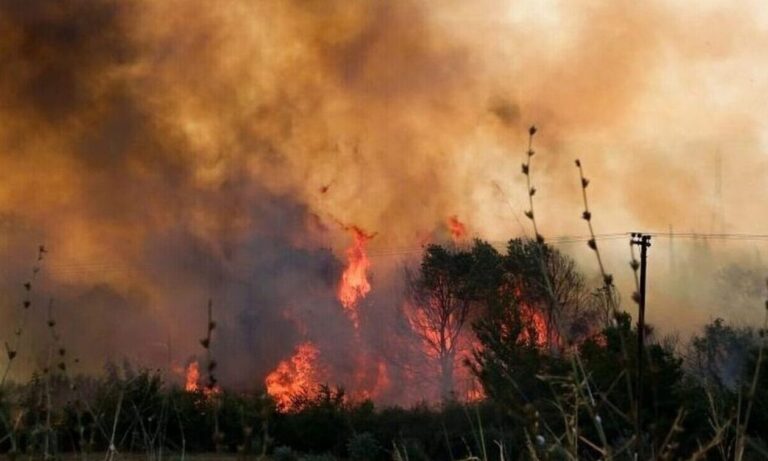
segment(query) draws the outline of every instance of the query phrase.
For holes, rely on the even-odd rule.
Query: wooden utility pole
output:
[[[636,233],[632,233],[631,244],[640,246],[640,283],[638,297],[638,315],[637,348],[636,367],[637,365],[637,381],[636,404],[635,408],[636,414],[636,430],[638,454],[642,460],[642,422],[641,418],[643,398],[643,369],[645,329],[646,276],[647,270],[647,250],[651,245],[651,236],[646,234]]]

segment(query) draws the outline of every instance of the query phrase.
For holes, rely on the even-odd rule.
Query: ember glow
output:
[[[280,362],[275,370],[268,374],[265,381],[267,392],[275,401],[279,409],[286,411],[293,410],[296,397],[303,394],[311,396],[315,393],[319,384],[318,377],[317,361],[319,353],[318,349],[309,341],[298,345],[293,356],[286,360]]]
[[[362,299],[370,292],[371,286],[368,277],[368,272],[371,265],[370,261],[366,253],[366,243],[375,236],[370,234],[355,226],[348,227],[353,236],[353,244],[346,252],[347,265],[342,274],[340,284],[338,291],[338,298],[357,330],[359,327],[359,320],[358,303]]]
[[[459,218],[455,215],[449,217],[447,221],[447,225],[454,243],[457,243],[461,241],[466,238],[467,233],[467,229],[465,224],[459,220]]]

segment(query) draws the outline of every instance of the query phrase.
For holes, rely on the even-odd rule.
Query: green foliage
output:
[[[350,461],[374,461],[382,450],[382,448],[374,436],[370,432],[354,433],[347,443],[347,450]]]
[[[275,436],[288,445],[301,452],[312,453],[344,453],[346,442],[352,432],[347,419],[349,408],[345,402],[343,389],[335,389],[328,386],[321,386],[316,395],[307,395],[300,398],[295,404],[297,411],[291,413],[275,415],[274,426]]]
[[[299,456],[291,447],[287,446],[277,446],[272,454],[273,461],[299,461]]]
[[[740,328],[728,325],[723,319],[719,318],[704,327],[702,334],[694,336],[691,341],[687,361],[689,372],[704,385],[719,393],[737,388],[747,366],[748,352],[756,343],[754,331],[748,328]]]

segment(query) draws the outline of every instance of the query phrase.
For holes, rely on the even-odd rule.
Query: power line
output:
[[[697,240],[768,241],[768,234],[708,233],[702,233],[690,232],[686,233],[660,232],[647,232],[644,234],[653,236],[655,238],[661,238],[670,240],[676,238]],[[419,253],[423,251],[424,247],[403,247],[395,249],[390,249],[386,248],[376,249],[368,252],[368,257],[393,256],[402,256],[415,253]],[[588,242],[592,237],[588,235],[582,235],[580,236],[563,236],[547,239],[546,242],[550,244],[558,245]],[[631,236],[632,232],[619,232],[613,233],[599,234],[595,235],[595,240],[599,241],[627,239]],[[505,246],[509,241],[489,241],[490,244],[496,246]]]
[[[74,262],[62,262],[58,263],[51,261],[47,263],[45,272],[60,275],[86,275],[102,273],[116,273],[137,272],[150,269],[159,265],[145,262],[134,266],[127,261],[113,260],[104,260],[100,261]],[[708,241],[768,242],[768,234],[744,233],[709,233],[656,231],[644,233],[658,239],[682,239]],[[413,255],[423,253],[425,246],[403,246],[401,247],[387,247],[371,248],[368,252],[369,258],[381,258]],[[547,243],[554,245],[567,245],[588,242],[591,237],[587,235],[576,235],[574,236],[561,236],[547,239]],[[629,239],[631,232],[617,232],[594,235],[596,241],[607,241]],[[508,241],[489,241],[490,244],[500,248],[506,247]],[[252,267],[246,265],[234,268],[241,270],[255,269],[256,265]],[[18,261],[20,265],[26,261]]]

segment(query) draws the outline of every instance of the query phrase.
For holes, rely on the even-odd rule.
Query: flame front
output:
[[[197,392],[199,389],[199,377],[200,379],[199,365],[197,361],[191,361],[187,366],[185,372],[185,391],[190,392]]]
[[[346,250],[347,261],[347,265],[342,274],[340,286],[338,292],[338,298],[354,325],[356,329],[359,328],[359,321],[358,302],[370,292],[371,286],[368,280],[368,271],[371,265],[370,261],[366,253],[365,248],[367,242],[374,237],[356,226],[352,226],[348,228],[353,234],[354,240],[352,246]]]
[[[311,394],[317,387],[317,376],[316,363],[319,353],[318,349],[311,342],[307,341],[299,345],[291,358],[280,362],[275,370],[270,373],[265,380],[267,392],[275,401],[280,410],[289,411],[293,409],[296,396],[305,393]]]

